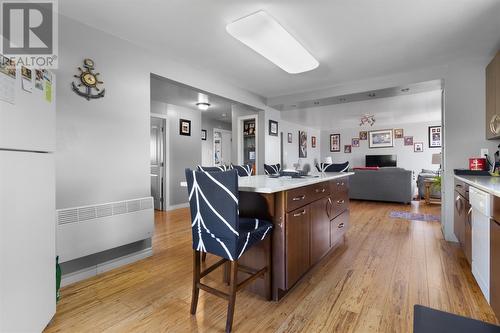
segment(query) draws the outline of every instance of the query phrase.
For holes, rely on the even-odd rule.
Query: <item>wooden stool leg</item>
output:
[[[193,250],[193,282],[192,293],[191,310],[191,314],[195,314],[196,312],[198,300],[199,293],[199,289],[198,284],[200,281],[201,266],[200,257],[200,252],[195,250]]]
[[[227,285],[229,286],[230,285],[231,275],[231,263],[232,262],[228,261],[224,264],[223,277],[223,282]]]
[[[266,244],[265,249],[266,247],[266,266],[267,270],[264,276],[265,294],[266,299],[269,301],[273,300],[272,299],[272,288],[271,273],[272,259],[271,242],[271,238],[270,236],[265,239]]]
[[[231,277],[230,286],[229,299],[227,315],[226,328],[226,333],[230,333],[232,329],[235,305],[236,296],[238,281],[237,283],[238,261],[231,261]]]
[[[201,258],[202,262],[205,262],[206,260],[206,256],[207,256],[206,252],[202,252],[202,260]]]

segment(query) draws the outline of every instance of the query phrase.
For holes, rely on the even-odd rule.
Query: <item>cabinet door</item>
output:
[[[330,249],[330,218],[329,214],[331,199],[329,197],[313,202],[310,206],[310,211],[311,217],[310,221],[311,229],[311,264],[314,264],[320,260]]]
[[[463,223],[465,225],[464,236],[464,243],[463,248],[467,261],[472,265],[472,211],[471,206],[468,201],[464,200],[464,202]]]
[[[486,67],[486,139],[493,139],[499,136],[498,129],[499,131],[498,124],[499,124],[496,103],[497,105],[496,86],[496,61],[494,60]]]
[[[349,214],[350,214],[348,210],[346,210],[331,221],[331,246],[334,246],[342,240],[349,226]]]
[[[490,304],[497,317],[500,317],[500,225],[498,221],[491,220],[490,225]]]
[[[464,246],[465,228],[465,221],[463,217],[463,212],[465,208],[464,205],[464,200],[462,196],[456,191],[455,191],[454,214],[454,232],[459,242],[462,247]]]
[[[310,206],[306,206],[291,212],[286,215],[286,261],[287,265],[286,269],[287,273],[287,277],[286,281],[287,289],[293,286],[299,279],[310,267]]]

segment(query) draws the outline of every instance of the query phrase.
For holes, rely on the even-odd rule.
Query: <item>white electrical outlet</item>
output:
[[[485,157],[485,155],[488,155],[489,157],[489,150],[486,148],[482,148],[480,151],[480,157]]]

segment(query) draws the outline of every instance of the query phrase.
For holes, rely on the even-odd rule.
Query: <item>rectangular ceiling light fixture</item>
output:
[[[227,25],[226,29],[229,34],[272,62],[285,71],[292,74],[301,73],[315,69],[319,64],[317,60],[291,35],[275,20],[263,10],[262,10],[247,16],[239,19]]]

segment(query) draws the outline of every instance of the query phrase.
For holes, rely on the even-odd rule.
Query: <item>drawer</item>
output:
[[[326,182],[316,184],[302,187],[286,191],[286,211],[289,212],[296,209],[306,205],[321,198],[329,195],[330,189],[327,182]]]
[[[469,198],[469,185],[459,180],[455,179],[455,190],[468,200]]]
[[[349,203],[348,192],[347,191],[343,192],[332,193],[330,197],[331,199],[331,205],[330,212],[329,214],[332,219],[336,217],[341,213],[348,209],[349,209]]]
[[[341,240],[345,234],[349,226],[349,210],[345,211],[341,214],[331,221],[331,246],[333,246]]]
[[[330,193],[334,194],[338,192],[348,192],[349,188],[349,179],[348,177],[345,177],[341,178],[330,181]]]

